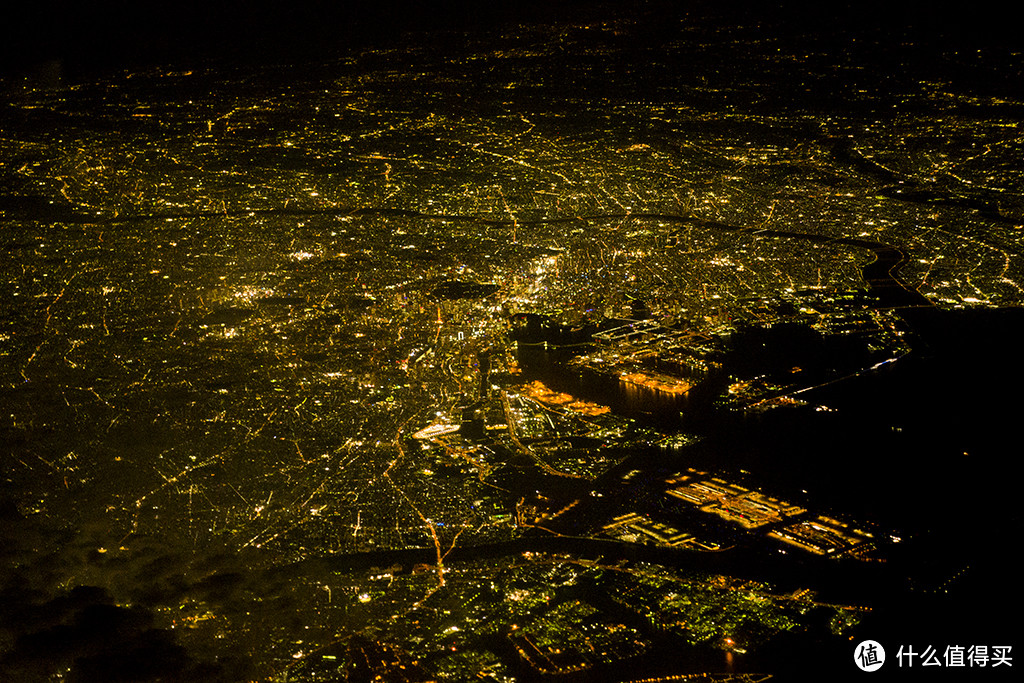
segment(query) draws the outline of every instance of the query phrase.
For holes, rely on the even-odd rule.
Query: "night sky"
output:
[[[3,18],[0,73],[8,80],[35,74],[59,62],[63,77],[72,79],[132,67],[161,64],[192,65],[209,60],[238,63],[289,62],[329,58],[355,46],[368,47],[401,44],[405,34],[502,29],[526,22],[595,21],[627,17],[649,26],[647,40],[656,41],[670,37],[663,32],[682,16],[729,23],[759,24],[779,36],[837,32],[871,37],[883,34],[895,41],[935,42],[961,48],[1018,48],[1022,40],[1005,3],[985,2],[953,7],[942,3],[824,2],[792,0],[776,4],[733,0],[627,0],[621,3],[594,0],[529,0],[518,2],[481,2],[477,0],[455,0],[448,2],[412,2],[396,0],[337,2],[306,0],[294,3],[274,0],[204,2],[197,0],[139,2],[105,0],[97,3],[45,0],[27,3]]]

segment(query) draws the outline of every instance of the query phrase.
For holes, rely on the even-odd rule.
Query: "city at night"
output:
[[[263,3],[38,4],[5,30],[0,78],[0,681],[262,683],[536,681],[576,683],[662,681],[1013,680],[1017,664],[1021,574],[1011,550],[1021,531],[1018,470],[1024,323],[1024,45],[1008,18],[977,5],[963,14],[881,6],[645,1],[446,5]]]

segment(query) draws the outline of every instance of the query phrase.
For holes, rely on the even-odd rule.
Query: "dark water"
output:
[[[672,456],[662,452],[629,457],[615,472],[640,469],[662,477],[685,466],[721,472],[729,478],[748,476],[774,494],[840,518],[870,521],[903,537],[903,544],[890,547],[887,568],[837,567],[813,561],[771,562],[763,550],[729,552],[715,558],[664,558],[670,564],[751,576],[781,586],[814,586],[825,600],[869,603],[876,608],[852,634],[886,643],[946,644],[1012,642],[1013,638],[999,622],[991,620],[992,600],[1015,584],[1017,569],[1006,558],[1006,545],[1021,527],[1015,479],[1009,475],[1020,436],[1014,426],[1016,405],[1005,390],[1024,379],[1024,364],[1017,348],[1024,324],[1021,311],[948,312],[917,308],[904,313],[915,332],[915,353],[894,365],[803,395],[809,402],[828,405],[835,412],[817,412],[810,408],[777,410],[756,416],[735,416],[702,424],[717,425],[704,435],[707,440]],[[520,355],[538,376],[562,390],[604,400],[638,419],[664,428],[675,411],[688,407],[677,398],[600,378],[581,376],[550,355],[533,350]],[[773,672],[802,681],[816,667],[832,672],[850,647],[809,634],[784,634],[767,647],[741,659],[740,670]],[[939,680],[958,680],[950,670],[932,670]]]
[[[903,313],[913,329],[915,351],[901,361],[801,395],[811,406],[748,415],[716,413],[709,404],[641,387],[568,364],[570,353],[523,345],[518,353],[529,373],[560,389],[593,400],[601,400],[641,422],[661,428],[679,428],[687,411],[703,411],[705,425],[722,467],[733,470],[745,469],[790,489],[811,488],[828,499],[883,514],[894,522],[921,524],[932,513],[911,502],[950,493],[944,487],[972,481],[956,499],[997,505],[1004,497],[987,498],[984,491],[1009,489],[1000,469],[1017,438],[1011,418],[1015,404],[1005,391],[1023,376],[1024,365],[1016,346],[1024,324],[1020,311],[948,312],[924,309]],[[837,409],[833,412],[814,411],[817,404]]]

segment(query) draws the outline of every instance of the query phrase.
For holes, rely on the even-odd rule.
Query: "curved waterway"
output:
[[[720,552],[708,552],[624,542],[606,539],[545,535],[528,535],[514,540],[476,545],[456,546],[445,556],[444,565],[502,559],[527,553],[561,554],[584,560],[601,560],[602,564],[615,565],[624,561],[649,563],[681,568],[703,573],[735,576],[769,582],[777,590],[784,592],[803,586],[812,585],[851,600],[867,598],[884,585],[882,575],[864,567],[849,567],[844,571],[856,573],[858,580],[853,581],[833,563],[810,555],[798,562],[790,555],[778,557],[752,549],[737,549]],[[294,571],[308,572],[312,567],[327,572],[365,571],[375,568],[401,566],[403,571],[408,572],[418,565],[430,566],[435,572],[437,557],[435,548],[418,547],[315,557],[269,569],[272,574],[289,574]]]

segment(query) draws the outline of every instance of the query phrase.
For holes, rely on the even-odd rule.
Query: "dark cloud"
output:
[[[154,615],[146,608],[118,606],[104,589],[91,586],[79,586],[41,603],[29,599],[8,603],[3,624],[6,631],[19,630],[9,650],[0,659],[0,679],[24,681],[44,680],[63,673],[68,681],[93,683],[127,681],[205,681],[228,680],[228,673],[221,667],[197,662],[176,641],[174,632],[154,626]]]
[[[206,662],[196,659],[177,640],[176,632],[157,626],[156,606],[178,603],[190,588],[183,571],[184,559],[161,551],[158,545],[141,543],[138,561],[112,553],[88,552],[89,564],[111,576],[113,586],[121,582],[132,586],[128,604],[120,603],[105,586],[68,584],[67,552],[75,557],[88,544],[85,539],[72,537],[60,529],[44,529],[36,518],[23,516],[9,498],[0,498],[0,681],[28,682],[52,680],[58,675],[73,683],[103,683],[147,681],[214,683],[242,680],[252,676],[247,660]],[[228,575],[207,582],[208,586],[197,592],[213,595],[238,581]]]

